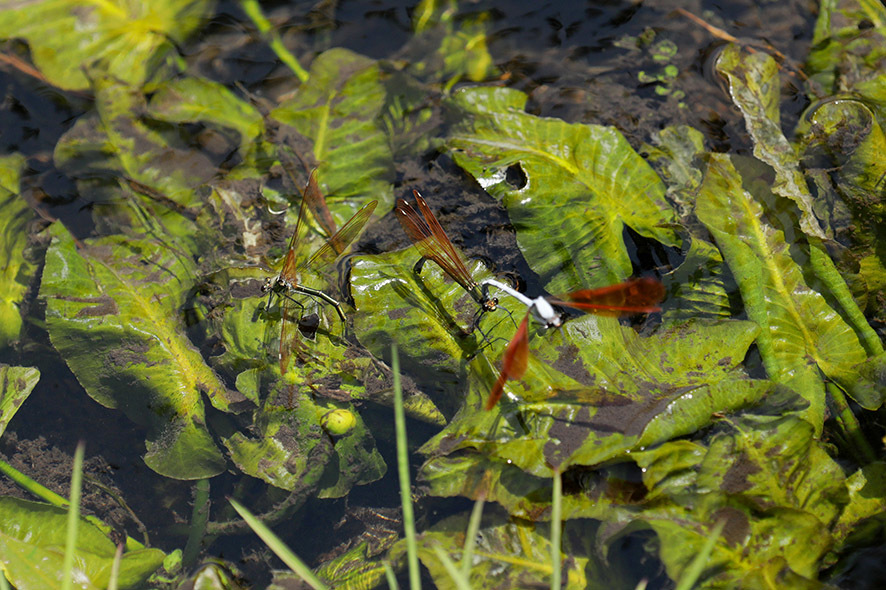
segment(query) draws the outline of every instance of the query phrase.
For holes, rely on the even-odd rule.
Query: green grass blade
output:
[[[273,532],[237,501],[233,499],[228,499],[232,506],[250,527],[262,540],[284,563],[289,568],[315,590],[323,590],[327,588],[313,573],[308,566],[297,557]]]
[[[698,580],[702,573],[712,552],[716,542],[720,535],[726,523],[725,519],[717,522],[711,531],[704,545],[701,550],[693,559],[681,576],[675,590],[690,590]]]
[[[469,579],[469,573],[471,568],[473,557],[473,552],[482,517],[482,513],[485,502],[485,492],[481,492],[480,496],[475,503],[470,517],[460,566],[461,574],[465,579]]]
[[[118,590],[118,583],[120,567],[124,546],[118,543],[109,578],[108,590]]]
[[[67,524],[67,533],[63,566],[63,577],[61,586],[62,590],[68,590],[72,589],[75,551],[79,525],[79,520],[82,478],[82,468],[85,445],[81,440],[77,446],[74,456]]]
[[[554,469],[552,501],[551,532],[551,563],[552,571],[551,590],[559,590],[561,587],[561,576],[562,572],[561,557],[562,515],[562,480],[560,472]]]
[[[261,11],[259,4],[256,0],[241,0],[240,4],[245,13],[253,22],[260,33],[264,35],[271,49],[284,64],[291,69],[301,82],[307,81],[309,74],[301,66],[295,57],[285,46],[277,31],[264,15]]]
[[[420,575],[413,508],[411,498],[410,478],[405,417],[399,369],[399,358],[396,344],[392,348],[392,363],[394,396],[395,432],[396,439],[398,472],[407,551],[407,557],[410,585],[411,590],[421,590]]]
[[[399,590],[399,586],[397,582],[395,573],[390,563],[386,559],[383,564],[385,571],[385,575],[388,586],[390,590]]]
[[[68,500],[46,488],[26,475],[20,472],[4,461],[0,461],[0,472],[8,477],[20,487],[36,497],[41,499],[52,505],[63,508],[67,508],[68,504]]]
[[[438,558],[441,562],[449,575],[455,586],[458,590],[472,590],[468,579],[462,575],[462,573],[444,549],[438,545],[434,545],[433,549]]]

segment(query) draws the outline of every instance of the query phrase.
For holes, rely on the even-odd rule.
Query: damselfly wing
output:
[[[649,278],[638,278],[614,285],[595,289],[586,289],[573,292],[558,299],[541,297],[531,299],[507,286],[493,280],[485,281],[522,302],[528,309],[516,333],[506,348],[503,358],[500,374],[490,393],[485,406],[486,410],[491,410],[501,398],[507,380],[518,380],[522,378],[528,366],[529,345],[528,324],[530,316],[547,327],[554,327],[562,325],[562,319],[552,305],[566,306],[593,314],[618,317],[641,313],[650,313],[660,311],[659,305],[665,295],[665,289],[659,280]]]
[[[432,211],[418,191],[413,191],[421,216],[404,199],[398,199],[395,212],[404,230],[423,257],[415,266],[418,271],[425,259],[434,261],[448,276],[462,287],[481,307],[484,312],[496,309],[498,303],[495,298],[489,297],[473,277]]]
[[[307,207],[317,207],[317,199],[328,212],[322,194],[318,188],[315,171],[311,174],[303,194],[295,230],[289,243],[279,275],[267,281],[262,290],[269,292],[268,309],[270,305],[272,296],[276,295],[282,299],[281,328],[279,356],[281,374],[285,375],[288,369],[291,352],[297,347],[297,330],[293,325],[295,321],[294,307],[301,305],[294,299],[293,294],[301,294],[321,300],[334,308],[342,322],[346,322],[346,317],[339,302],[324,292],[319,290],[306,287],[299,283],[299,276],[302,271],[309,268],[317,272],[336,260],[358,235],[371,216],[377,204],[374,199],[358,211],[338,230],[326,240],[320,248],[303,263],[298,262],[298,248]]]

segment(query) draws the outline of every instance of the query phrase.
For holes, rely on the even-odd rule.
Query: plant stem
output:
[[[834,411],[835,417],[858,463],[862,465],[875,461],[878,457],[866,440],[856,416],[852,412],[846,399],[841,389],[833,383],[828,383],[827,388]]]
[[[193,566],[200,551],[202,542],[203,541],[209,516],[210,506],[209,496],[210,488],[210,484],[208,479],[202,479],[196,482],[194,504],[189,534],[182,558],[183,567],[187,570]]]
[[[409,577],[411,590],[420,590],[421,586],[413,508],[411,498],[410,478],[405,417],[399,369],[399,358],[396,344],[392,348],[392,364],[394,395],[394,406],[395,428],[399,482],[404,525],[406,540]]]
[[[240,4],[242,9],[255,25],[260,33],[264,36],[270,47],[281,61],[290,68],[303,84],[309,77],[308,72],[302,68],[298,61],[292,54],[283,44],[278,32],[263,14],[257,0],[241,0]]]
[[[561,560],[562,516],[562,478],[559,469],[554,469],[553,480],[551,527],[551,563],[552,569],[551,590],[559,590],[561,586],[562,565]]]
[[[77,446],[74,455],[67,523],[67,531],[65,549],[63,561],[63,575],[61,586],[62,590],[71,590],[73,582],[73,575],[76,544],[78,533],[82,479],[82,467],[85,448],[85,443],[81,440]]]

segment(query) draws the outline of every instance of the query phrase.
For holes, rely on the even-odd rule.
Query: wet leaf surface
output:
[[[63,577],[63,569],[67,511],[43,504],[7,497],[0,497],[0,564],[7,579],[18,588],[25,590],[52,587]],[[85,520],[80,520],[75,555],[77,584],[85,588],[106,588],[111,577],[112,566],[117,548],[107,536]],[[125,552],[122,557],[116,579],[120,588],[138,588],[160,566],[165,556],[159,549],[152,548]]]
[[[347,48],[333,25],[352,5],[309,12],[280,5],[267,23],[222,11],[210,34],[231,36],[222,53],[185,42],[213,5],[191,2],[137,9],[107,6],[73,10],[66,0],[45,0],[0,11],[0,36],[11,39],[0,62],[49,85],[89,92],[95,102],[78,102],[50,143],[27,155],[12,152],[0,165],[0,223],[4,228],[3,355],[34,370],[3,366],[2,428],[13,428],[48,382],[45,357],[63,360],[89,396],[144,427],[146,465],[165,479],[212,479],[211,517],[194,513],[192,526],[215,535],[243,531],[242,522],[224,522],[223,494],[246,498],[310,557],[329,584],[358,588],[381,581],[384,560],[405,566],[400,518],[350,534],[318,509],[396,511],[386,464],[391,451],[392,344],[400,351],[419,504],[420,558],[436,586],[452,585],[441,551],[458,561],[465,546],[466,499],[489,499],[468,577],[476,587],[526,587],[551,584],[552,476],[563,478],[563,583],[568,587],[669,587],[685,579],[695,557],[712,544],[697,587],[825,587],[829,567],[859,543],[877,544],[885,491],[880,455],[886,358],[881,342],[886,295],[883,243],[883,8],[872,3],[822,2],[804,78],[792,59],[767,44],[733,37],[711,61],[725,92],[693,73],[702,65],[685,57],[691,35],[650,29],[614,35],[563,58],[595,20],[588,10],[570,24],[571,7],[535,26],[560,40],[530,74],[501,28],[508,11],[430,2],[368,23],[396,22],[405,45],[370,57]],[[498,279],[532,298],[618,283],[632,277],[659,278],[667,295],[660,311],[616,320],[564,310],[544,327],[519,298],[490,286],[498,308],[482,314],[477,299],[409,244],[390,209],[414,187],[424,191],[458,249],[486,258],[465,257],[472,280]],[[53,527],[28,541],[7,532],[4,572],[20,588],[57,572],[60,512],[6,499],[0,517],[21,530]],[[379,207],[339,261],[313,256],[354,213],[375,199]],[[104,588],[110,540],[91,539],[85,532],[87,575]],[[124,588],[157,569],[160,551],[127,552]],[[243,63],[268,65],[258,85],[222,69],[240,47]],[[160,477],[149,490],[180,523],[188,519]],[[261,289],[283,266],[291,284],[323,294]],[[330,209],[300,205],[311,172]],[[40,239],[48,242],[37,300],[29,290]],[[483,409],[503,367],[516,367],[491,411]],[[626,54],[598,69],[582,62],[610,46]],[[705,33],[727,38],[728,23],[703,22]],[[43,113],[31,103],[13,101],[3,112]],[[699,17],[680,10],[667,20],[699,27]],[[620,74],[641,83],[628,91],[611,81]],[[802,116],[787,94],[811,103]],[[38,77],[15,61],[30,55]],[[598,95],[617,105],[600,113]],[[741,119],[747,135],[728,138]],[[27,227],[33,209],[46,221]]]

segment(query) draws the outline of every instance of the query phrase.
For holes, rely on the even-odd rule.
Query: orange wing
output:
[[[371,216],[377,205],[377,201],[373,200],[368,203],[356,213],[310,257],[306,265],[316,269],[330,263],[343,253],[350,243],[355,239]]]
[[[467,291],[471,292],[477,285],[460,256],[432,211],[425,201],[417,191],[413,191],[418,206],[424,219],[403,199],[398,200],[395,212],[404,230],[416,246],[423,257],[433,261],[437,264],[455,281]]]
[[[488,397],[485,407],[487,411],[492,409],[498,402],[502,395],[505,383],[509,380],[516,380],[522,378],[526,371],[528,365],[529,351],[528,324],[529,316],[527,312],[505,351],[502,363],[502,368],[498,378]]]
[[[665,296],[665,289],[661,282],[649,277],[629,280],[615,285],[596,289],[588,289],[576,291],[566,295],[561,299],[551,299],[552,303],[566,306],[600,315],[619,316],[640,313],[650,313],[662,310],[659,305]]]
[[[310,174],[308,181],[303,191],[302,197],[310,209],[317,223],[321,226],[327,237],[334,235],[336,231],[336,224],[329,210],[324,197],[319,188],[316,178],[316,168]],[[296,165],[292,151],[288,148],[280,148],[278,152],[278,157],[284,170],[290,178],[294,186],[298,186],[295,169]]]

